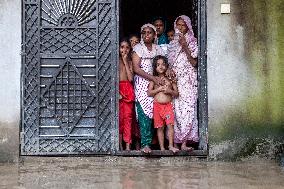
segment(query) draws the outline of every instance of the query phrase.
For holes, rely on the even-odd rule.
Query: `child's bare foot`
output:
[[[177,153],[179,150],[179,149],[172,146],[173,147],[169,147],[169,150],[173,152],[173,153]]]
[[[124,150],[129,151],[130,151],[130,143],[126,143],[126,149]]]
[[[151,152],[151,150],[149,146],[146,146],[141,149],[141,151],[146,154],[152,153]]]
[[[182,145],[181,148],[181,150],[186,151],[193,151],[193,148],[192,147],[188,147],[184,145]]]

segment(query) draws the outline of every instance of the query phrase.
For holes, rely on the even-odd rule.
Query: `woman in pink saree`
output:
[[[187,142],[198,142],[199,139],[198,134],[197,107],[197,95],[198,97],[197,88],[197,60],[196,60],[198,52],[197,41],[195,37],[193,32],[190,17],[183,15],[177,18],[174,23],[175,34],[175,38],[170,43],[168,50],[168,54],[169,62],[173,71],[175,72],[177,81],[177,85],[179,90],[179,97],[174,100],[175,117],[176,117],[174,129],[175,133],[175,137],[174,140],[176,144],[181,144],[181,150],[192,150],[192,148],[187,146]]]

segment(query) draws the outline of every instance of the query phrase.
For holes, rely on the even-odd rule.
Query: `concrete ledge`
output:
[[[152,150],[151,154],[146,154],[138,150],[133,150],[129,151],[118,151],[112,154],[111,153],[97,152],[99,153],[91,152],[74,152],[71,154],[62,154],[60,153],[61,152],[45,154],[47,153],[27,154],[22,154],[23,157],[28,156],[35,156],[56,157],[84,157],[84,156],[88,157],[93,156],[97,157],[106,156],[115,156],[134,157],[140,157],[138,156],[145,157],[165,157],[170,156],[168,157],[181,156],[194,156],[202,158],[207,158],[208,153],[207,152],[207,151],[200,150],[186,151],[180,151],[174,154],[172,151],[168,150],[163,151],[157,150]]]
[[[136,151],[132,150],[133,151],[119,151],[114,155],[120,156],[131,157],[140,156],[144,156],[148,157],[155,156],[159,157],[168,156],[172,157],[175,156],[193,156],[206,158],[207,156],[207,152],[205,151],[200,150],[188,151],[180,151],[175,154],[172,151],[168,150],[163,151],[157,150],[152,150],[152,153],[150,154],[145,154],[140,151]]]
[[[165,157],[142,156],[133,157],[113,156],[103,156],[97,157],[91,156],[73,157],[75,156],[65,157],[50,157],[40,156],[42,157],[34,156],[20,156],[19,163],[24,165],[27,164],[45,164],[49,163],[54,164],[52,163],[59,164],[65,164],[67,165],[75,163],[79,165],[81,164],[90,163],[94,165],[98,165],[102,166],[111,164],[112,165],[119,165],[121,166],[131,164],[136,165],[140,165],[149,164],[149,162],[153,163],[157,165],[172,165],[179,164],[177,165],[183,164],[185,165],[191,162],[205,162],[208,160],[203,158],[198,158],[195,156],[179,156]]]

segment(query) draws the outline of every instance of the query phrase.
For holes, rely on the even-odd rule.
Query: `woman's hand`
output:
[[[193,67],[196,67],[197,65],[197,61],[191,56],[192,52],[191,48],[189,47],[188,46],[188,45],[184,36],[180,34],[179,37],[179,42],[182,47],[183,52],[185,52],[189,62]]]
[[[165,84],[165,81],[161,78],[157,76],[154,76],[153,79],[153,81],[155,84],[160,86]]]
[[[184,51],[189,50],[190,52],[191,53],[190,49],[188,47],[188,43],[187,45],[186,38],[181,34],[179,34],[179,40],[178,40],[181,46]]]
[[[174,82],[176,82],[176,76],[175,72],[171,69],[170,68],[168,69],[167,70],[165,74],[168,79]]]

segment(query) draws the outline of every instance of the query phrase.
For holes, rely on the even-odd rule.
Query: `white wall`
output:
[[[21,1],[17,0],[0,0],[0,161],[17,161],[19,152],[19,132],[20,110],[20,84],[21,62],[21,58],[20,54],[21,50]]]
[[[21,1],[17,0],[0,0],[0,82],[0,106],[1,104],[0,113],[0,123],[8,123],[15,122],[19,121],[20,113],[20,82],[21,62],[21,58],[20,54],[21,50]]]

